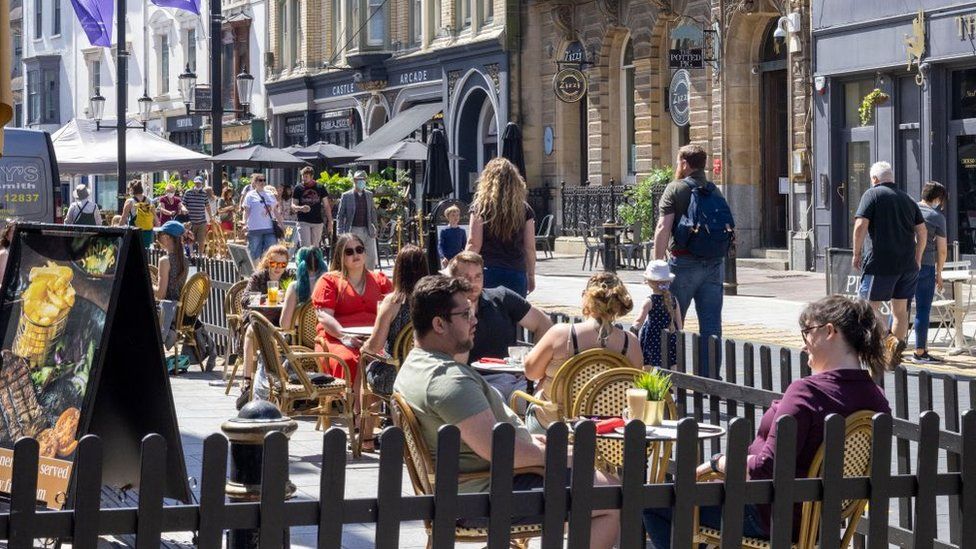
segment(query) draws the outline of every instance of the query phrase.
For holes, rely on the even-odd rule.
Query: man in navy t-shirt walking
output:
[[[890,301],[892,314],[891,332],[885,342],[891,367],[898,365],[905,347],[908,329],[908,302],[915,294],[920,266],[925,248],[927,231],[922,213],[914,200],[894,184],[891,164],[881,161],[872,165],[870,172],[872,186],[863,194],[855,214],[852,267],[863,272],[858,297],[869,300],[877,313],[883,302]]]

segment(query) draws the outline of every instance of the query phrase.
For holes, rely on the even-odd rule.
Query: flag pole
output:
[[[122,212],[126,191],[126,129],[127,123],[126,119],[127,87],[127,65],[128,53],[125,40],[126,32],[125,16],[126,8],[126,0],[117,0],[117,40],[116,53],[117,75],[117,143],[118,179],[117,183],[118,195],[118,211]]]

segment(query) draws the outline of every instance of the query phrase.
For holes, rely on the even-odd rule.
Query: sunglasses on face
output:
[[[353,248],[345,248],[344,251],[345,256],[362,255],[365,251],[364,246],[360,245]]]
[[[273,268],[278,268],[283,269],[287,267],[287,262],[283,261],[279,262],[280,261],[269,261],[268,264],[270,268],[275,269]]]

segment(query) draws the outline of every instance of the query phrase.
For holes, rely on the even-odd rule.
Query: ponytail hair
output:
[[[868,301],[860,299],[852,299],[838,295],[832,295],[809,304],[802,312],[799,319],[801,327],[830,323],[840,333],[844,340],[853,350],[862,364],[866,366],[873,377],[878,378],[888,369],[889,363],[885,359],[885,355],[883,342],[886,335],[886,331]]]

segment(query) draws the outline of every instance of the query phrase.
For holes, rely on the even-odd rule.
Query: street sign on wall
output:
[[[690,121],[690,87],[691,89],[690,75],[687,70],[682,69],[675,72],[671,80],[668,96],[669,113],[674,124],[679,127],[688,125]]]

